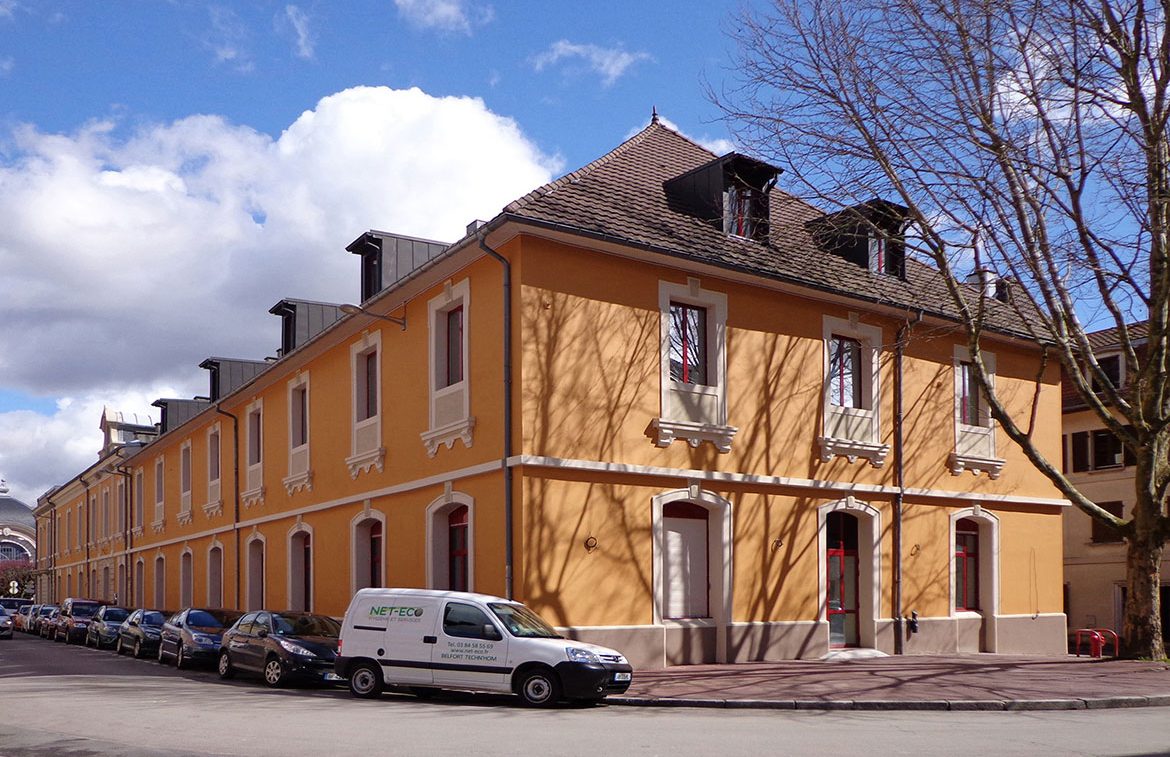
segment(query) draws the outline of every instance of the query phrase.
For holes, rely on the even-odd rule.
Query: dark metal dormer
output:
[[[152,406],[160,408],[161,412],[161,419],[159,425],[160,433],[165,433],[182,425],[209,407],[211,403],[206,398],[180,399],[162,398],[153,402]]]
[[[875,273],[901,278],[905,278],[905,251],[904,234],[907,223],[908,208],[885,200],[874,199],[819,218],[809,223],[813,238],[821,249],[850,261]]]
[[[361,302],[366,302],[384,289],[396,283],[445,251],[450,245],[446,243],[372,230],[363,234],[346,247],[347,251],[361,256]]]
[[[209,393],[211,403],[219,400],[250,381],[272,364],[267,360],[251,360],[210,357],[203,361],[199,366],[209,371]]]
[[[272,314],[280,316],[282,320],[280,356],[286,355],[310,340],[344,316],[339,305],[298,299],[285,298],[268,310]]]
[[[699,218],[730,235],[765,242],[769,232],[769,195],[782,169],[733,151],[682,175],[664,182],[664,188],[669,202],[674,209]]]

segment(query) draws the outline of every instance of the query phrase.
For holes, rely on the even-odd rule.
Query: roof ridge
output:
[[[512,212],[522,207],[529,201],[545,196],[566,184],[574,181],[619,158],[626,152],[642,143],[657,129],[662,129],[684,140],[716,158],[713,152],[689,139],[676,130],[656,120],[608,152],[583,166],[534,189],[505,206],[504,212]]]

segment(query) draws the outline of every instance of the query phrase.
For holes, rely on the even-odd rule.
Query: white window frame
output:
[[[126,525],[127,503],[126,492],[127,494],[126,481],[120,474],[115,486],[115,495],[117,502],[116,512],[117,522],[117,526],[114,532],[123,534]]]
[[[206,562],[205,571],[206,577],[205,586],[207,607],[220,608],[224,606],[224,544],[214,537],[206,549]],[[213,570],[218,562],[218,582],[213,580]],[[214,555],[218,548],[218,560]],[[218,589],[218,594],[213,590]]]
[[[957,476],[968,470],[975,475],[985,471],[991,479],[999,478],[1006,461],[997,455],[996,444],[996,424],[991,415],[989,405],[985,396],[980,408],[980,424],[967,424],[962,422],[963,363],[971,362],[969,350],[965,346],[955,345],[953,352],[954,398],[953,405],[953,448],[947,459],[947,465],[952,475]],[[994,392],[996,371],[996,357],[994,353],[981,350],[982,361],[988,376],[990,387]]]
[[[167,606],[166,599],[166,556],[158,551],[153,562],[153,598],[155,607],[162,608]]]
[[[160,455],[154,461],[154,491],[155,495],[154,506],[154,514],[151,524],[152,529],[154,533],[161,533],[165,528],[165,462],[164,457]]]
[[[466,493],[448,489],[442,495],[431,502],[426,509],[426,533],[427,555],[426,573],[427,587],[433,589],[445,589],[449,586],[448,563],[448,515],[459,506],[466,506],[468,511],[467,530],[468,574],[466,591],[475,592],[475,499]]]
[[[358,549],[359,543],[359,535],[358,530],[364,523],[374,521],[381,523],[382,539],[381,550],[382,584],[386,585],[387,573],[387,523],[385,513],[378,509],[371,508],[369,500],[366,500],[363,510],[353,517],[350,522],[351,579],[351,595],[355,594],[360,588],[368,588],[364,579],[359,580],[364,567],[367,577],[369,565],[363,558],[362,552]]]
[[[134,521],[132,530],[132,534],[137,537],[143,536],[145,526],[145,476],[144,469],[140,467],[134,470],[134,482],[133,486],[134,506]]]
[[[365,331],[359,339],[350,345],[351,382],[351,454],[345,461],[352,479],[356,479],[362,473],[368,473],[375,468],[380,474],[384,469],[386,451],[382,443],[382,415],[384,398],[383,385],[385,357],[382,348],[381,330]],[[375,389],[376,413],[368,418],[360,418],[365,398],[360,391],[365,384],[365,358],[372,352],[376,352],[378,373]]]
[[[309,372],[300,372],[287,382],[288,432],[289,445],[288,458],[288,475],[281,480],[289,497],[301,490],[312,491],[313,473],[310,464],[310,440],[311,436],[310,389]],[[305,438],[301,444],[294,445],[299,418],[302,411],[305,431]],[[303,391],[303,408],[298,400]]]
[[[246,406],[244,414],[245,438],[245,488],[241,495],[242,502],[247,507],[263,505],[265,490],[263,474],[265,461],[264,448],[264,410],[262,398],[257,398]],[[258,419],[256,425],[258,433],[253,432],[253,416]],[[256,452],[257,461],[253,462],[253,452]]]
[[[441,293],[428,301],[428,429],[420,435],[428,455],[433,458],[441,445],[451,450],[456,440],[461,440],[466,448],[472,447],[475,419],[470,413],[470,375],[469,354],[470,332],[470,282],[466,278],[456,283],[446,282]],[[460,346],[463,371],[461,380],[446,386],[440,386],[440,372],[446,369],[447,342],[448,338],[447,314],[458,308],[462,308],[462,342]]]
[[[882,328],[860,323],[858,314],[850,313],[847,319],[823,316],[822,377],[822,429],[818,440],[821,462],[826,463],[841,455],[851,463],[863,457],[875,468],[881,468],[891,448],[881,441],[880,427],[881,387],[880,355],[882,342]],[[842,407],[832,402],[831,393],[830,357],[833,341],[837,336],[855,340],[861,345],[860,386],[863,407],[859,408]]]
[[[110,491],[108,486],[104,486],[101,491],[101,509],[99,515],[101,522],[101,541],[106,542],[111,535],[112,530],[111,525]]]
[[[727,295],[721,292],[703,289],[698,278],[688,277],[686,285],[659,280],[658,296],[660,315],[660,413],[650,424],[651,437],[656,447],[667,448],[677,439],[685,440],[692,448],[704,442],[711,442],[721,453],[729,452],[738,428],[728,424],[726,348],[727,332]],[[671,303],[690,305],[706,309],[706,328],[707,376],[711,383],[706,385],[688,384],[672,380],[670,363]],[[683,408],[692,408],[689,415]]]
[[[828,579],[827,574],[827,517],[832,512],[846,512],[858,519],[858,584],[857,589],[859,646],[863,648],[876,648],[878,638],[878,625],[881,618],[882,576],[881,538],[882,534],[881,514],[878,509],[867,503],[849,496],[843,499],[824,504],[817,508],[818,612],[818,623],[823,625],[823,638],[826,649],[830,648],[830,631],[827,610]],[[951,542],[953,555],[953,537]]]
[[[223,511],[222,490],[222,471],[223,467],[222,454],[222,441],[221,424],[217,422],[207,428],[205,442],[207,453],[207,500],[202,509],[207,517],[222,515]],[[214,437],[215,445],[214,450],[211,442]]]
[[[191,607],[194,603],[194,574],[195,570],[193,550],[187,545],[181,552],[179,561],[180,607]]]
[[[949,518],[949,613],[951,617],[983,617],[984,626],[981,642],[982,651],[993,653],[997,651],[996,621],[999,614],[1000,592],[1000,520],[995,514],[978,505],[951,512]],[[957,521],[964,518],[972,520],[978,524],[979,601],[980,607],[979,611],[957,611],[955,605],[955,538]]]
[[[288,609],[310,612],[317,597],[316,570],[318,544],[313,526],[298,519],[286,536],[286,593]],[[298,536],[302,534],[308,536],[311,553],[311,561],[309,566],[310,596],[307,603],[303,595],[303,584],[295,580],[294,571],[298,566],[304,571],[303,552],[298,554],[294,548]]]
[[[245,542],[244,555],[246,569],[245,598],[245,606],[241,608],[246,611],[261,610],[267,598],[266,585],[266,576],[268,569],[268,561],[266,538],[259,530],[254,530]],[[252,560],[253,544],[259,542],[260,546],[261,568],[259,576],[254,575]],[[253,607],[253,599],[258,593],[258,600]]]
[[[189,525],[193,520],[191,511],[192,505],[193,470],[193,453],[191,439],[186,439],[180,446],[180,503],[177,521],[179,525]]]

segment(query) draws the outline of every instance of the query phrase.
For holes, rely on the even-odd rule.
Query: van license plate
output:
[[[618,672],[614,674],[614,682],[627,682],[631,681],[631,673],[627,672]]]

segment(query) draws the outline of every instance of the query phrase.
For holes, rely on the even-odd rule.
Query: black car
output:
[[[172,658],[179,669],[187,668],[194,663],[213,663],[219,654],[222,633],[241,617],[242,613],[233,610],[188,608],[175,614],[163,625],[157,654],[160,664]]]
[[[295,679],[307,682],[333,682],[341,680],[333,671],[340,633],[340,624],[332,617],[302,612],[253,611],[243,616],[224,634],[217,667],[220,678],[228,679],[238,672],[259,673],[269,687],[280,687]]]
[[[137,658],[156,655],[162,627],[171,612],[151,609],[135,609],[120,626],[116,643],[116,651],[120,654],[128,652]]]
[[[31,623],[26,630],[30,633],[39,635],[44,621],[53,611],[57,609],[57,605],[47,604],[33,606],[35,611],[30,616]]]
[[[120,626],[129,616],[130,610],[121,606],[107,605],[100,608],[93,618],[89,625],[85,639],[85,645],[100,648],[111,648],[116,645]]]
[[[51,641],[55,641],[58,635],[60,615],[60,608],[56,606],[45,606],[49,609],[43,607],[41,612],[42,614],[38,626],[38,633],[40,637]]]

